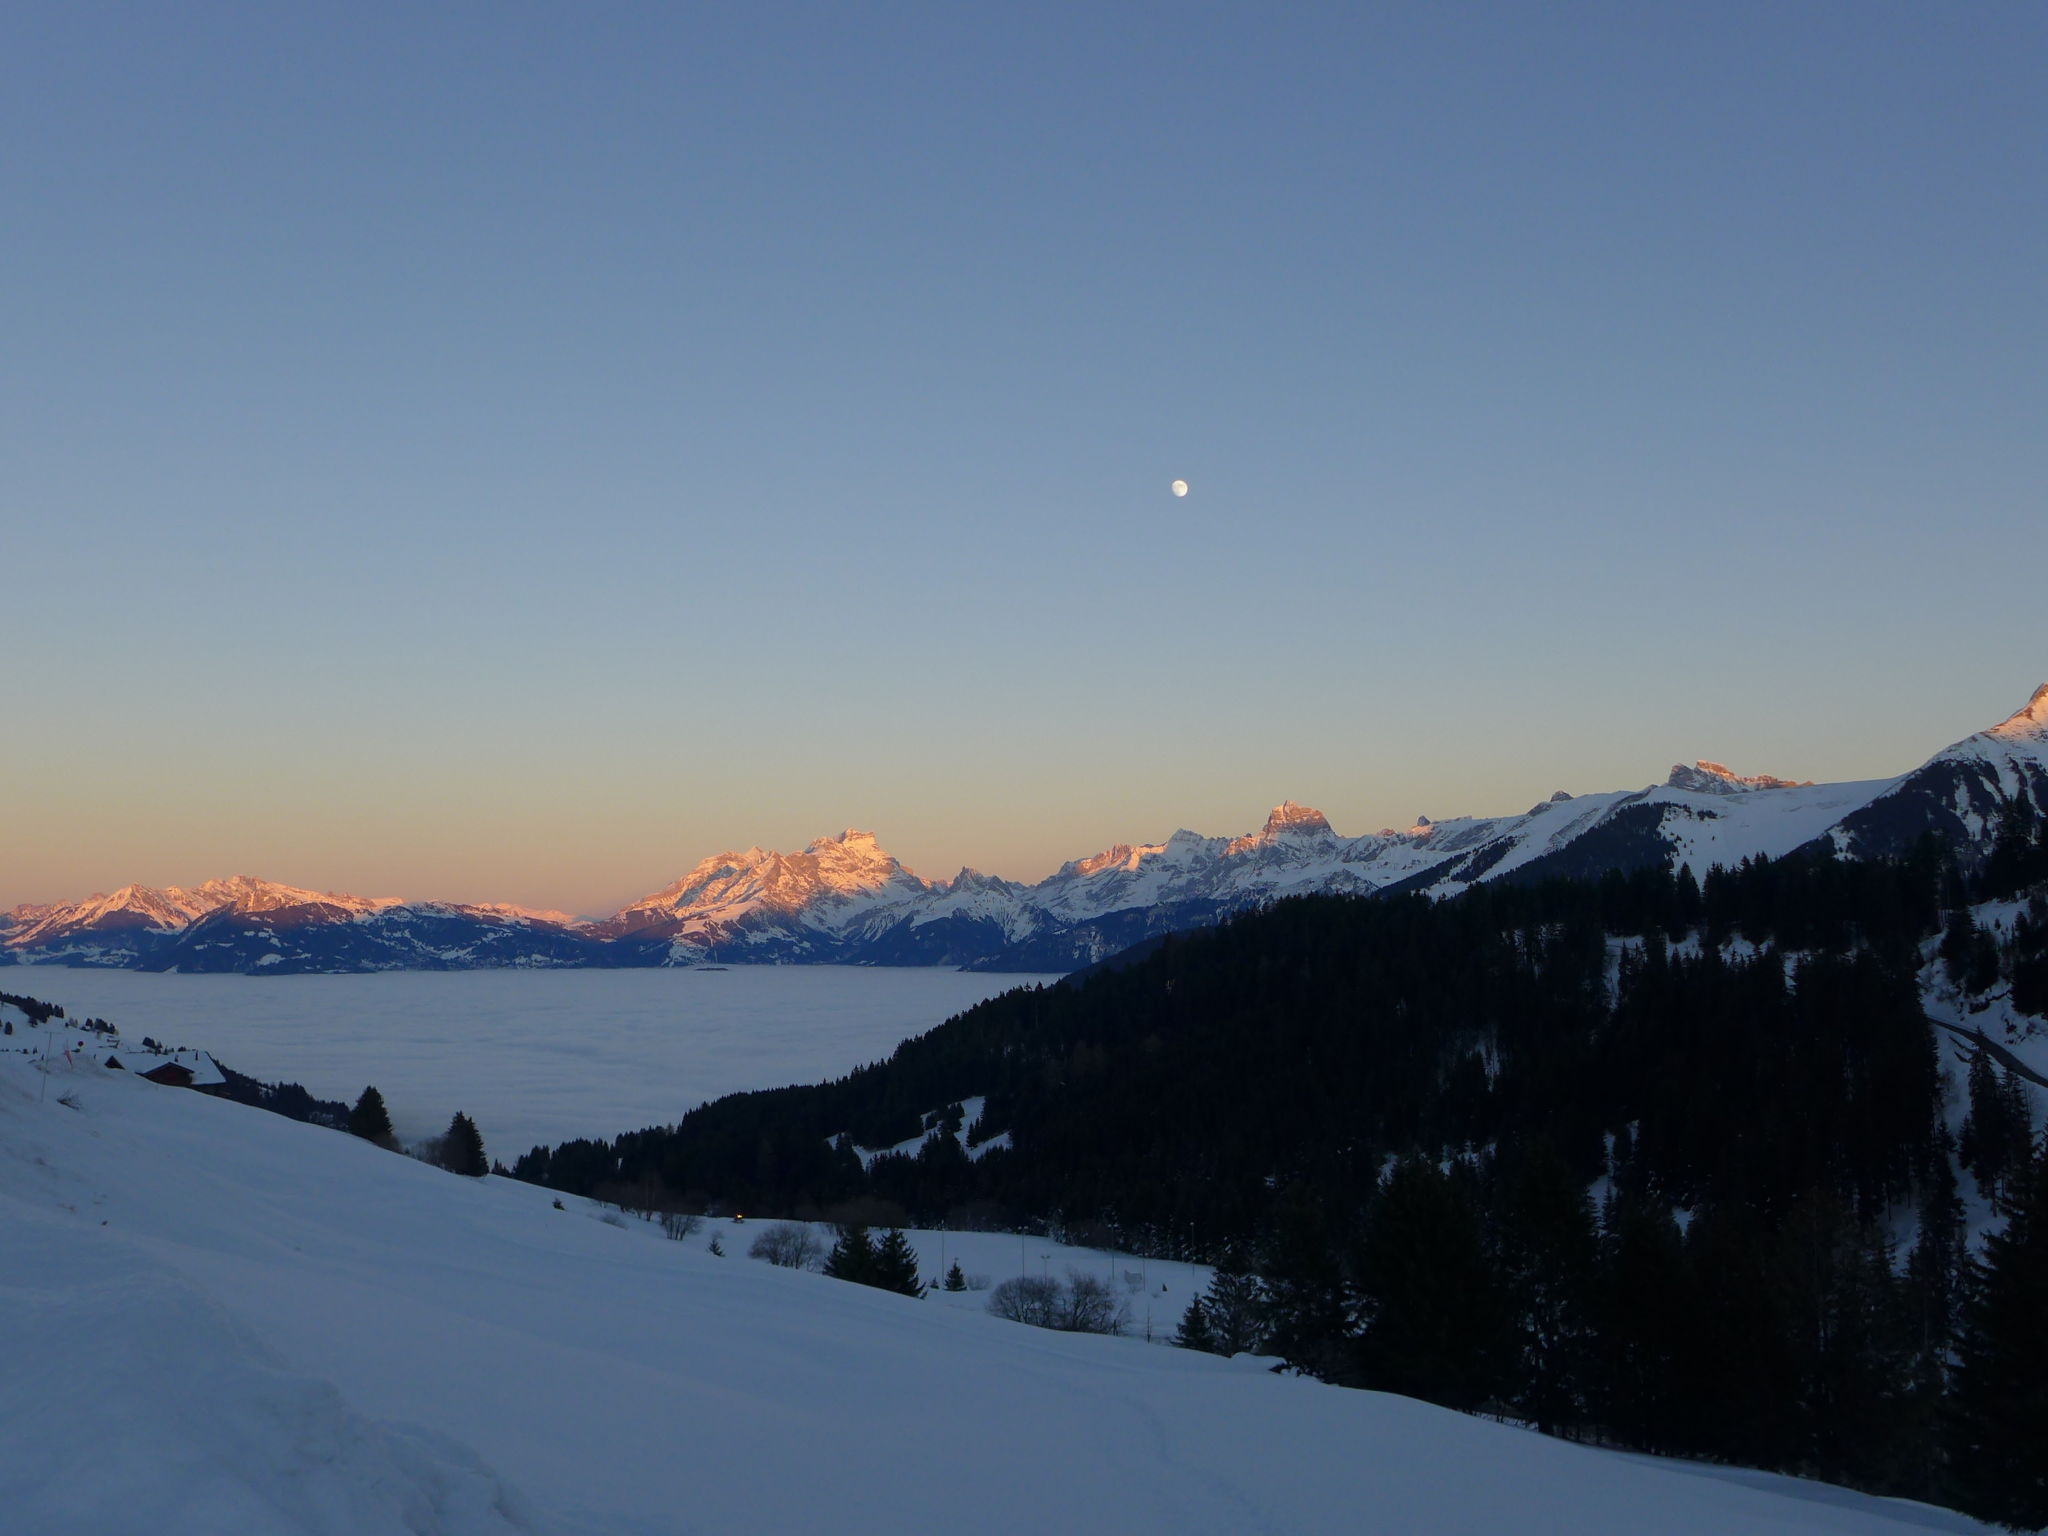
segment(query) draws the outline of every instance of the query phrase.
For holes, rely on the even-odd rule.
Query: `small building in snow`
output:
[[[225,1084],[225,1076],[207,1052],[195,1050],[159,1052],[123,1045],[107,1050],[101,1064],[110,1069],[130,1071],[160,1085],[182,1087],[211,1087]]]

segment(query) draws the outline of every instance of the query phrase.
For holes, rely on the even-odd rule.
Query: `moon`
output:
[[[1171,487],[1172,494],[1177,498],[1186,496],[1189,491],[1189,485],[1185,480],[1177,479],[1172,482]]]

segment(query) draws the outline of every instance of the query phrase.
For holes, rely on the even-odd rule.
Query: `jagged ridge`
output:
[[[1418,819],[1410,828],[1342,837],[1318,810],[1283,800],[1254,834],[1217,838],[1182,829],[1158,844],[1116,844],[1028,886],[964,868],[950,880],[927,880],[906,868],[865,831],[850,829],[791,854],[756,847],[713,855],[671,884],[598,923],[497,905],[418,902],[317,893],[241,876],[188,889],[130,886],[80,902],[16,908],[0,926],[1,956],[39,962],[253,972],[497,966],[684,965],[710,960],[960,965],[988,969],[1064,970],[1091,963],[1157,933],[1193,926],[1283,896],[1310,892],[1451,894],[1475,882],[1689,863],[1698,871],[1756,854],[1776,856],[1825,839],[1849,857],[1898,851],[1926,832],[1964,843],[1987,839],[2016,800],[2048,811],[2048,684],[2021,710],[1898,778],[1829,785],[1738,773],[1704,758],[1646,789],[1572,796],[1561,791],[1517,817]]]

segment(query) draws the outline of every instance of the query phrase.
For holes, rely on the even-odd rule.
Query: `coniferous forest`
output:
[[[1722,869],[1479,887],[1456,899],[1311,897],[1282,902],[1058,984],[995,998],[834,1083],[729,1096],[671,1126],[532,1151],[516,1175],[584,1195],[618,1184],[799,1217],[859,1205],[923,1224],[1042,1227],[1079,1240],[1218,1263],[1217,1283],[1181,1324],[1191,1347],[1259,1350],[1329,1382],[1398,1392],[1604,1444],[1808,1474],[1874,1491],[1946,1502],[2023,1529],[2048,1519],[2048,1169],[2021,1064],[1986,1036],[1934,1027],[1922,1006],[1928,981],[2037,1012],[2048,989],[2048,844],[2022,815],[1968,868],[1931,839],[1902,860],[1851,862],[1816,853]],[[917,1156],[857,1157],[931,1131]]]

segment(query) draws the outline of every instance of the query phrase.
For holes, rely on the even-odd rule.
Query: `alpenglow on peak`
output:
[[[1285,833],[1301,834],[1332,833],[1331,825],[1320,811],[1288,800],[1275,807],[1265,821],[1263,833],[1269,837]]]
[[[2006,739],[2048,739],[2048,682],[2034,691],[2027,705],[1991,729],[1985,734]]]
[[[1700,793],[1733,794],[1756,790],[1811,787],[1813,781],[1794,781],[1767,774],[1745,776],[1738,775],[1725,765],[1702,758],[1692,766],[1674,765],[1666,782],[1666,787]]]

